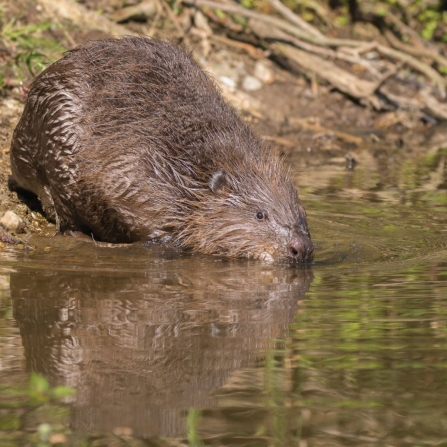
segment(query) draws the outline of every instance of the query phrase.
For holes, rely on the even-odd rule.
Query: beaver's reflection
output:
[[[293,319],[298,300],[303,297],[312,279],[311,271],[302,269],[248,268],[243,273],[232,271],[230,266],[211,267],[205,272],[175,269],[132,275],[116,272],[91,276],[85,273],[61,272],[20,272],[11,275],[11,292],[14,302],[14,314],[21,331],[28,370],[42,373],[54,383],[77,387],[78,393],[73,404],[74,412],[73,423],[77,430],[88,432],[105,432],[117,427],[130,427],[135,434],[146,436],[176,436],[185,433],[185,410],[194,407],[213,406],[212,394],[234,370],[249,365],[272,343],[272,339],[284,337],[289,324]]]

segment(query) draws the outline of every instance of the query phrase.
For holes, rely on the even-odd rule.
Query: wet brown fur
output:
[[[299,240],[302,248],[297,260],[310,260],[312,249],[305,213],[287,170],[278,156],[258,139],[221,96],[212,79],[179,47],[163,41],[144,38],[125,38],[89,42],[73,50],[37,77],[31,87],[24,113],[14,133],[11,150],[13,178],[19,187],[37,194],[47,215],[56,219],[62,229],[79,229],[103,241],[122,242],[158,239],[169,236],[174,244],[205,253],[239,257],[274,259],[290,257],[290,244]],[[266,217],[260,220],[256,216],[260,211]]]

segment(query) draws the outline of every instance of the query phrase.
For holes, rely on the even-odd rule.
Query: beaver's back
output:
[[[155,157],[160,169],[168,169],[172,160],[176,159],[174,175],[191,177],[195,180],[207,182],[219,163],[219,155],[228,155],[214,149],[216,145],[233,150],[247,151],[250,140],[256,146],[257,140],[237,115],[221,98],[213,82],[182,49],[164,41],[141,38],[127,38],[90,42],[72,51],[36,78],[31,87],[24,113],[14,133],[11,156],[13,176],[19,187],[38,195],[47,214],[53,217],[55,210],[63,228],[77,228],[93,232],[100,239],[125,241],[157,236],[160,231],[151,234],[151,228],[144,228],[144,234],[134,228],[141,227],[143,218],[148,222],[159,214],[153,204],[144,209],[147,198],[155,195],[161,199],[168,191],[152,180],[157,176],[149,159]],[[182,171],[177,173],[180,159],[184,160]],[[159,228],[159,223],[153,221],[150,227]]]

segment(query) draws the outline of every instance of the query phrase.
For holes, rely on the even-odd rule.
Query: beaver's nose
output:
[[[303,262],[308,262],[312,260],[313,256],[314,246],[310,239],[306,236],[298,236],[293,238],[288,247],[289,256],[296,261]]]

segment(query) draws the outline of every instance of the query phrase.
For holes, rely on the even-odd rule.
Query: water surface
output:
[[[312,236],[317,245],[315,264],[307,268],[225,260],[136,244],[120,247],[104,247],[67,237],[30,238],[25,246],[3,248],[0,260],[0,384],[14,386],[26,383],[29,372],[39,372],[54,385],[67,385],[78,389],[76,396],[64,398],[64,426],[53,428],[82,438],[93,435],[116,440],[124,435],[160,444],[271,446],[385,445],[400,446],[445,445],[447,437],[447,278],[445,166],[443,151],[400,159],[386,152],[376,156],[370,149],[357,154],[358,166],[348,171],[342,158],[326,159],[323,164],[308,154],[289,158],[301,186],[300,195],[307,209]],[[23,425],[13,430],[3,422],[12,411],[0,408],[0,428],[8,439],[24,439],[26,433],[51,416],[25,417],[17,408]]]

